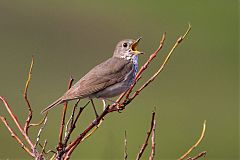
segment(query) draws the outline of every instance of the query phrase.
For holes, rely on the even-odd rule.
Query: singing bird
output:
[[[40,112],[43,113],[62,103],[73,100],[78,99],[90,98],[91,102],[93,98],[99,98],[103,100],[119,95],[127,90],[131,85],[134,81],[136,74],[138,70],[138,55],[144,53],[137,50],[137,46],[141,38],[136,39],[138,40],[126,39],[121,41],[116,45],[113,56],[100,64],[96,66],[92,69],[76,83],[58,99],[44,109]]]

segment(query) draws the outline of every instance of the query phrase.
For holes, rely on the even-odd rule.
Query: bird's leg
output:
[[[105,110],[105,109],[107,105],[106,106],[106,101],[108,101],[112,102],[117,105],[118,105],[118,108],[119,108],[120,105],[122,105],[118,102],[114,101],[110,99],[104,98],[102,98],[103,103],[104,107],[103,109]],[[121,113],[121,109],[118,109],[118,111],[118,113]]]
[[[98,115],[94,104],[92,99],[89,100],[91,101],[95,114],[96,118],[98,118]]]
[[[106,109],[107,105],[106,106],[106,102],[103,98],[102,100],[103,104],[103,111]]]
[[[115,104],[119,105],[121,104],[113,100],[106,98],[102,98],[103,100],[108,101],[109,101]],[[105,106],[106,106],[106,105],[105,104]]]

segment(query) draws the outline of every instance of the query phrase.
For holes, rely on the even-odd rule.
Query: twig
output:
[[[153,81],[154,81],[154,80],[164,68],[168,61],[169,61],[170,57],[171,56],[173,52],[176,48],[182,41],[184,39],[191,29],[191,25],[189,24],[188,28],[184,35],[179,37],[178,39],[168,54],[164,61],[159,68],[156,73],[145,82],[139,89],[135,92],[134,93],[131,97],[130,100],[134,99],[139,93]]]
[[[153,54],[151,54],[148,60],[141,68],[136,75],[134,83],[132,84],[128,91],[126,95],[126,98],[128,98],[130,94],[132,91],[132,90],[136,84],[137,80],[141,78],[140,77],[145,70],[146,70],[148,66],[151,62],[157,55],[158,53],[162,48],[165,40],[166,34],[166,32],[164,32],[160,41],[160,42],[159,46]]]
[[[67,107],[67,102],[65,102],[64,105],[62,113],[61,124],[59,134],[59,141],[58,145],[57,150],[61,152],[62,150],[62,146],[63,148],[62,143],[62,137],[65,124],[65,119]],[[68,89],[70,89],[74,80],[71,76],[68,84]]]
[[[194,157],[191,158],[190,156],[187,160],[195,160],[202,157],[205,157],[207,153],[208,152],[204,151],[200,153]]]
[[[22,141],[11,128],[4,117],[0,116],[0,118],[7,128],[11,134],[11,135],[21,146],[30,156],[34,157],[34,154],[27,148],[29,147],[26,147]]]
[[[94,133],[95,133],[95,132],[101,125],[103,121],[103,119],[101,119],[99,123],[96,125],[98,126],[96,126],[90,131],[89,132],[89,133],[84,136],[81,141],[82,142],[88,138]]]
[[[124,139],[124,160],[127,160],[128,159],[127,146],[127,133],[125,130]]]
[[[186,158],[192,151],[194,149],[198,146],[204,137],[206,129],[206,121],[204,121],[203,126],[202,132],[200,137],[196,143],[184,154],[177,160],[182,160]]]
[[[29,127],[34,126],[39,126],[43,124],[48,114],[48,112],[46,112],[45,116],[43,118],[40,122],[36,123],[31,123],[30,122]]]
[[[48,119],[47,118],[46,116],[43,124],[39,130],[38,134],[37,135],[36,142],[34,146],[34,149],[36,149],[36,148],[39,143],[40,138],[42,131],[46,124]]]
[[[136,160],[139,160],[144,152],[148,144],[148,141],[154,126],[155,114],[155,112],[152,112],[152,118],[150,127],[148,131],[144,142],[137,156]]]
[[[86,107],[90,102],[89,100],[83,107],[80,107],[79,111],[75,119],[74,121],[74,119],[72,120],[73,122],[68,132],[64,138],[64,140],[63,144],[66,145],[67,145],[67,143],[72,133],[76,126],[76,124],[81,114]],[[76,101],[78,102],[74,105],[77,106],[79,101]],[[71,113],[73,114],[71,115],[73,115],[75,111]]]
[[[152,145],[151,154],[149,158],[149,160],[153,160],[155,155],[155,148],[156,144],[155,139],[155,135],[156,125],[156,121],[154,118],[154,122],[152,132],[152,136],[151,141],[152,139]]]
[[[26,101],[29,112],[28,116],[25,122],[24,129],[24,131],[27,135],[28,133],[29,125],[32,118],[32,109],[29,101],[28,98],[27,91],[28,93],[28,87],[30,83],[32,75],[32,70],[34,63],[34,58],[32,55],[32,59],[28,75],[28,78],[25,85],[25,89],[23,94],[25,101]]]
[[[74,118],[76,109],[80,101],[80,99],[78,99],[73,108],[72,111],[71,115],[66,125],[65,133],[65,137],[64,138],[66,137],[69,132],[69,130],[73,127],[74,123]],[[80,111],[81,112],[84,110],[80,108],[79,112]],[[83,108],[85,108],[84,106]],[[69,126],[70,124],[70,128]]]
[[[141,75],[145,70],[151,62],[157,55],[158,53],[162,48],[165,40],[166,34],[167,33],[163,33],[162,38],[161,37],[160,43],[158,47],[153,54],[151,54],[149,58],[146,62],[141,68],[136,75],[135,80],[134,82],[128,90],[120,95],[116,102],[120,102],[126,94],[127,99],[128,98],[133,89],[137,82],[140,78]]]
[[[92,128],[94,128],[96,123],[99,123],[104,116],[109,113],[109,106],[107,106],[100,116],[93,121],[95,122],[90,123],[84,131],[71,143],[66,147],[66,153],[64,159],[64,160],[68,160],[73,151],[82,140],[88,132],[92,130]]]
[[[34,147],[34,146],[27,134],[25,133],[23,129],[18,120],[17,116],[15,115],[5,99],[1,96],[0,95],[0,99],[4,104],[9,114],[16,125],[18,129],[30,146],[32,150]]]
[[[47,144],[47,140],[45,140],[43,145],[42,146],[40,142],[39,145],[42,149],[41,152],[41,154],[45,153],[43,154],[49,154],[51,152],[55,154],[56,154],[56,152],[52,150],[50,150],[46,151],[45,149]]]
[[[65,131],[64,139],[66,137],[69,132],[70,128],[73,126],[74,118],[75,111],[77,107],[79,102],[80,102],[80,99],[78,99],[74,106],[72,110],[72,113],[69,119],[66,124]]]

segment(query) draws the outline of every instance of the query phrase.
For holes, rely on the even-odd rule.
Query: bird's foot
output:
[[[94,120],[93,120],[92,124],[97,127],[98,127],[99,122],[97,118]]]
[[[124,105],[123,104],[119,104],[118,103],[117,108],[118,113],[122,113],[122,110],[124,110]]]

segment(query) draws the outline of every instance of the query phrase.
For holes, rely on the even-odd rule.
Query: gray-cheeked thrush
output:
[[[144,53],[137,50],[137,46],[141,38],[136,39],[138,40],[127,39],[120,41],[117,45],[114,52],[113,56],[107,60],[93,68],[65,93],[61,97],[44,109],[41,113],[43,113],[51,109],[59,104],[72,100],[77,99],[90,98],[88,99],[98,98],[105,99],[117,96],[126,91],[130,87],[134,80],[138,69],[138,54]]]

